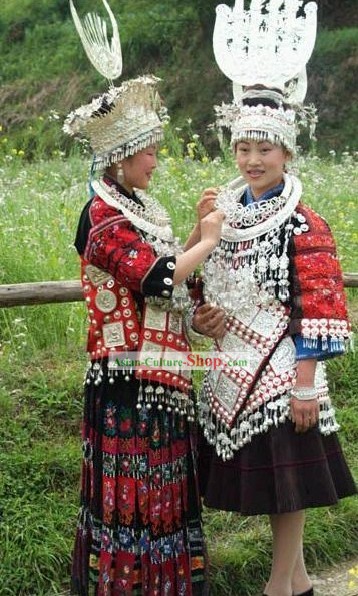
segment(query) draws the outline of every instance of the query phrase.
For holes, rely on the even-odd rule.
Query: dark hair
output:
[[[94,112],[93,116],[101,116],[111,112],[111,111],[113,107],[113,102],[108,101],[108,96],[106,93],[103,97],[102,102],[99,108]],[[101,95],[96,95],[92,98],[95,99],[98,97],[101,97]]]
[[[282,105],[285,110],[289,108],[289,105],[284,102],[282,97],[282,101],[276,100],[276,99],[263,96],[261,97],[252,97],[248,96],[242,100],[243,105],[252,106],[256,106],[261,105],[269,107],[273,109],[276,109]],[[261,91],[267,89],[262,85],[256,85],[246,89],[246,92],[252,90]],[[267,91],[273,91],[281,95],[280,89],[272,88]]]
[[[263,98],[247,98],[243,99],[243,105],[250,106],[250,107],[255,106],[261,105],[275,109],[279,107],[278,103],[271,99],[265,98],[261,97]]]

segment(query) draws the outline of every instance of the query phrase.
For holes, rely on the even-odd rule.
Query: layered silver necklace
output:
[[[170,219],[166,210],[159,202],[143,193],[142,191],[136,190],[136,195],[141,200],[141,204],[119,192],[114,186],[110,186],[102,180],[96,180],[91,183],[93,189],[108,205],[120,210],[123,214],[134,226],[150,235],[170,243],[174,242],[174,239],[170,223]]]
[[[236,179],[218,195],[216,204],[226,215],[221,240],[204,267],[205,299],[211,303],[223,307],[229,315],[234,315],[238,308],[250,310],[253,305],[267,306],[277,297],[284,303],[289,299],[289,259],[287,254],[289,241],[293,233],[300,234],[308,229],[305,218],[295,211],[302,192],[301,183],[296,177],[284,174],[284,188],[280,194],[261,203],[244,207],[241,202],[243,194],[247,187],[242,178]]]

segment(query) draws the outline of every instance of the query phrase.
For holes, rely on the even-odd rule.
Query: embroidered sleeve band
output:
[[[168,257],[161,257],[156,260],[146,274],[141,284],[141,292],[146,296],[156,296],[164,298],[170,298],[173,291],[173,277],[176,265],[176,260],[174,256],[170,256]]]
[[[333,339],[329,336],[324,341],[321,335],[313,342],[304,338],[300,334],[294,336],[293,339],[295,343],[297,360],[311,359],[314,358],[318,360],[324,360],[344,353],[344,343],[343,345],[335,339]],[[314,348],[311,344],[308,347],[307,343],[315,343],[317,344]]]

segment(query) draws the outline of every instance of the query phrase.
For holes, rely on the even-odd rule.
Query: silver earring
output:
[[[123,183],[124,177],[122,165],[121,161],[120,163],[119,161],[117,165],[117,169],[116,178],[117,180],[120,184]]]

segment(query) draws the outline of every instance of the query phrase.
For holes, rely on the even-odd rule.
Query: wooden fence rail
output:
[[[78,302],[84,300],[80,281],[76,280],[70,280],[68,281],[62,281],[40,282],[5,285],[0,285],[0,308],[5,308],[19,306],[55,303]],[[345,287],[358,287],[358,273],[346,273],[343,275]]]

